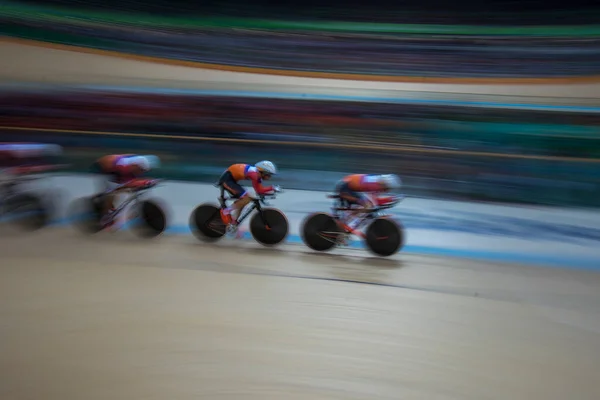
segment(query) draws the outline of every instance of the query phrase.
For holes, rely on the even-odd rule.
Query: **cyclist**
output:
[[[57,168],[55,161],[46,157],[58,156],[62,153],[62,149],[59,145],[49,144],[27,143],[0,143],[0,170],[5,176],[39,172]]]
[[[221,210],[221,216],[224,223],[228,225],[237,226],[237,220],[244,207],[249,204],[252,199],[256,194],[261,195],[268,194],[280,191],[279,186],[262,186],[263,180],[269,180],[272,176],[277,174],[277,167],[270,161],[265,160],[257,163],[253,166],[248,164],[233,164],[222,174],[217,184],[229,193],[232,197],[236,199],[234,203],[225,209]],[[245,180],[251,181],[253,192],[243,188],[238,182]]]
[[[387,204],[394,200],[392,196],[381,196],[379,195],[401,187],[401,179],[396,174],[382,174],[378,175],[362,174],[352,174],[345,177],[336,184],[335,192],[339,197],[341,205],[354,208],[343,218],[339,222],[342,229],[355,234],[360,234],[354,231],[361,220],[358,216],[365,210],[378,206]]]
[[[101,194],[104,198],[101,224],[103,229],[113,225],[114,202],[115,196],[121,192],[141,187],[149,184],[149,180],[143,180],[139,179],[143,174],[158,166],[160,161],[156,156],[149,155],[121,154],[115,155],[107,155],[100,158],[93,163],[91,168],[92,172],[102,175],[105,178],[102,183]]]

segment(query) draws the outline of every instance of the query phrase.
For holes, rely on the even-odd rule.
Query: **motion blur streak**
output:
[[[600,398],[600,214],[600,10],[545,1],[543,11],[532,0],[440,3],[436,0],[368,5],[220,1],[152,0],[31,0],[26,3],[3,1],[0,11],[0,331],[2,342],[0,398],[64,400],[281,399],[433,399],[596,400]],[[232,220],[235,199],[224,200],[218,187],[227,188],[255,208],[240,225]],[[363,190],[393,189],[365,204]],[[242,194],[251,185],[240,178],[252,178],[254,191],[266,197]],[[262,184],[273,185],[270,193],[260,191]]]

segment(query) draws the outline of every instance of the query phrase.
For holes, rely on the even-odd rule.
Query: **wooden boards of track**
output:
[[[390,261],[375,260],[357,252],[344,256],[310,254],[292,246],[277,250],[267,250],[251,244],[232,246],[206,246],[180,238],[150,242],[115,236],[90,241],[68,231],[54,230],[23,238],[1,238],[0,303],[2,345],[0,397],[4,399],[40,398],[49,399],[278,399],[568,399],[600,399],[597,375],[600,365],[600,337],[599,332],[600,274],[503,265],[484,265],[468,261],[406,256]]]
[[[148,88],[177,89],[198,89],[272,93],[317,94],[335,96],[374,97],[395,99],[408,98],[465,101],[490,101],[503,103],[572,105],[587,106],[598,105],[600,83],[587,82],[568,84],[469,84],[382,82],[361,80],[312,78],[236,72],[177,65],[170,65],[150,60],[140,60],[133,56],[103,52],[98,50],[11,39],[0,40],[0,58],[7,61],[0,63],[0,78],[7,82],[62,84],[107,85]]]

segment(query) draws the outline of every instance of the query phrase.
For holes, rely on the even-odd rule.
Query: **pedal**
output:
[[[336,242],[336,245],[342,247],[348,246],[349,242],[349,235],[345,233],[344,234],[340,234]]]
[[[235,239],[238,239],[236,240],[242,239],[244,235],[244,231],[241,229],[237,229],[235,233]]]
[[[227,213],[222,209],[221,208],[220,213],[221,219],[223,223],[227,225],[231,225],[233,224],[233,220],[231,216],[231,214]]]

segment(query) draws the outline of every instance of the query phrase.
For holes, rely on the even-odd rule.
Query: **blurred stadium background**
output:
[[[428,197],[593,207],[600,204],[600,94],[583,99],[554,97],[542,99],[512,97],[510,107],[485,106],[486,102],[505,103],[503,96],[490,96],[485,103],[471,104],[446,96],[444,102],[422,101],[339,99],[252,97],[246,94],[211,95],[198,91],[133,90],[126,87],[88,87],[3,85],[0,101],[0,137],[5,141],[43,141],[63,145],[72,170],[84,172],[95,157],[112,152],[153,152],[163,159],[162,178],[213,182],[228,164],[270,158],[283,170],[282,185],[295,189],[328,190],[342,174],[361,172],[393,172],[403,176],[407,195]],[[346,74],[342,78],[407,81],[425,79],[442,82],[531,83],[542,85],[581,83],[597,84],[600,79],[600,13],[592,7],[575,11],[561,10],[559,5],[542,13],[533,2],[519,2],[519,13],[497,3],[429,8],[423,1],[386,8],[356,6],[314,7],[262,3],[158,1],[54,1],[4,2],[0,12],[0,32],[6,37],[208,64],[216,68],[250,68],[301,74]]]

